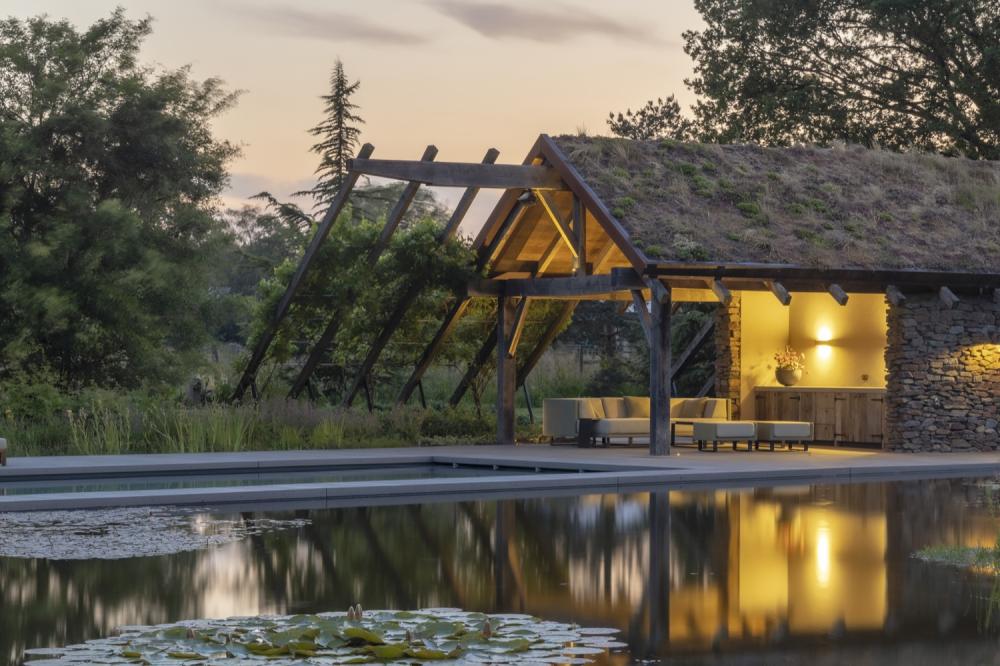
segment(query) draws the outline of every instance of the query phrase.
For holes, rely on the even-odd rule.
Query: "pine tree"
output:
[[[343,183],[347,170],[347,163],[354,155],[359,142],[360,130],[359,125],[365,122],[355,112],[359,107],[351,101],[352,95],[359,89],[360,81],[350,82],[344,71],[343,63],[337,58],[330,80],[330,93],[323,96],[325,116],[323,121],[309,131],[320,139],[310,150],[320,155],[320,163],[316,170],[317,182],[313,188],[297,194],[306,194],[314,197],[316,210],[328,207]]]

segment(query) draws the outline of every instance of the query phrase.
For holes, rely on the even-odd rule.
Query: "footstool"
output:
[[[707,451],[707,444],[711,443],[713,452],[718,450],[718,442],[732,442],[733,450],[737,450],[737,444],[741,441],[746,442],[748,452],[752,450],[752,445],[756,437],[755,421],[730,421],[720,420],[718,421],[699,421],[693,423],[693,440],[697,442],[699,451]]]
[[[0,438],[0,466],[6,466],[7,450],[7,440],[4,438]]]
[[[791,421],[756,421],[756,439],[754,446],[759,450],[761,443],[769,444],[770,451],[774,451],[775,443],[783,443],[788,450],[793,450],[793,444],[801,444],[804,451],[808,451],[809,444],[813,439],[813,424],[809,422]]]

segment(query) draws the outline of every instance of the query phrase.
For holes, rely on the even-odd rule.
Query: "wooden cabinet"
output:
[[[782,387],[756,387],[755,392],[755,418],[762,420],[791,420],[813,422],[816,441],[839,444],[862,445],[883,445],[885,389],[858,388]]]

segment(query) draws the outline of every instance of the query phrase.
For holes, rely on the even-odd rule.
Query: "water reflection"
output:
[[[104,634],[120,624],[168,622],[186,618],[341,609],[358,600],[367,608],[459,607],[492,612],[525,612],[557,620],[621,628],[634,657],[746,653],[790,654],[814,646],[898,646],[929,640],[952,651],[986,644],[977,619],[991,583],[987,577],[919,562],[909,556],[920,547],[938,544],[990,545],[997,539],[998,523],[981,487],[961,480],[693,492],[686,491],[310,511],[297,513],[312,524],[289,532],[260,535],[210,551],[117,561],[0,560],[0,660],[17,663],[25,646],[61,645]],[[935,652],[922,649],[912,661]]]

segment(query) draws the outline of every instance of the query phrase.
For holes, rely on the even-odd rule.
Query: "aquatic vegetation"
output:
[[[296,528],[310,523],[304,519],[271,519],[267,518],[223,519],[193,510],[138,507],[113,509],[0,513],[0,557],[41,558],[50,560],[121,559],[164,555],[219,546],[274,531]]]
[[[199,664],[221,664],[247,660],[264,660],[274,664],[353,664],[374,662],[408,664],[440,661],[456,664],[557,664],[586,664],[591,657],[626,645],[613,639],[617,629],[585,628],[519,614],[490,615],[447,608],[406,611],[363,611],[360,605],[344,613],[187,621],[169,625],[124,627],[119,635],[63,648],[45,648],[26,651],[27,663],[36,666],[76,663]]]

